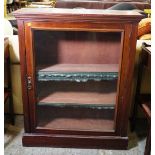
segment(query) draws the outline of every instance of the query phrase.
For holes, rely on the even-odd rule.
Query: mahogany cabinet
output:
[[[135,53],[137,29],[137,25],[142,16],[138,13],[130,11],[111,11],[95,9],[83,9],[39,8],[24,8],[13,13],[17,19],[19,32],[19,40],[21,64],[22,89],[24,106],[24,115],[25,133],[22,140],[24,146],[42,146],[65,147],[95,148],[118,149],[126,149],[128,145],[127,127],[128,123],[128,117],[130,106],[130,95]]]

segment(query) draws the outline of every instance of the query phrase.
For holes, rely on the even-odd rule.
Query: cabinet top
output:
[[[112,22],[117,21],[136,22],[138,22],[142,17],[143,19],[143,15],[135,11],[130,11],[108,10],[90,9],[78,9],[80,8],[72,9],[53,8],[23,8],[18,10],[13,13],[16,18],[19,19],[31,19],[35,20],[42,19],[46,20],[47,19],[59,19],[68,20],[66,19],[73,20],[79,19],[82,20],[100,20],[101,22],[104,21],[108,21]]]

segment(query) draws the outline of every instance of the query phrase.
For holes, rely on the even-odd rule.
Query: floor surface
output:
[[[23,116],[16,116],[16,121],[15,126],[13,126],[7,123],[5,123],[5,129],[4,142],[5,142],[4,146],[5,148],[5,152],[4,150],[5,155],[142,155],[144,154],[145,142],[146,141],[145,134],[142,133],[144,132],[141,132],[138,137],[136,133],[137,132],[129,133],[129,149],[127,150],[114,150],[94,149],[79,149],[63,148],[37,147],[23,147],[22,144],[22,135],[24,131],[23,126]]]

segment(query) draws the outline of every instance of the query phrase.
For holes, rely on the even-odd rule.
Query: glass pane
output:
[[[114,120],[116,103],[118,76],[121,46],[121,33],[117,32],[95,32],[71,31],[33,30],[34,53],[36,72],[36,100],[37,98],[36,109],[37,127],[54,130],[63,130],[86,131],[98,131],[102,132],[109,131],[114,131],[115,127],[115,123]]]

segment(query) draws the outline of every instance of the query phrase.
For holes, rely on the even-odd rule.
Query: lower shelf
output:
[[[98,131],[105,131],[105,129],[108,131],[112,130],[114,125],[114,122],[110,120],[101,120],[89,119],[85,119],[81,120],[79,119],[63,118],[65,119],[61,118],[58,118],[54,120],[50,122],[49,122],[45,125],[44,119],[44,121],[39,123],[39,126],[43,126],[44,128],[53,129],[61,129],[72,130],[76,130],[80,131],[85,130],[93,131],[95,128],[97,132]]]
[[[106,132],[104,131],[110,132],[114,132],[114,115],[115,111],[114,107],[111,107],[107,106],[107,107],[95,105],[79,105],[73,106],[69,105],[65,106],[55,104],[49,105],[40,104],[37,108],[37,127],[54,130],[61,130],[80,131],[89,131]]]
[[[90,81],[86,83],[68,82],[37,82],[37,101],[36,106],[37,110],[36,123],[36,127],[44,129],[53,130],[77,131],[84,132],[88,131],[92,132],[114,132],[115,128],[115,109],[117,102],[117,80],[112,81],[102,81],[100,82]]]

